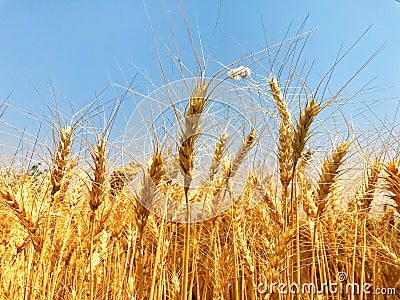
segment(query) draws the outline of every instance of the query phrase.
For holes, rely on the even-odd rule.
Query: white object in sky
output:
[[[251,75],[251,71],[248,67],[240,66],[236,68],[229,71],[227,75],[230,79],[238,80],[246,78]]]

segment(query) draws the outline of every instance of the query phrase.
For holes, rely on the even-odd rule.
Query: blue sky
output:
[[[8,97],[9,108],[3,116],[0,125],[0,144],[15,143],[15,137],[3,134],[12,132],[18,135],[13,126],[34,134],[38,128],[35,119],[26,117],[13,106],[40,116],[49,116],[48,110],[35,88],[51,103],[50,81],[57,90],[56,95],[60,110],[68,112],[69,106],[65,98],[69,99],[76,109],[91,101],[110,81],[124,83],[124,76],[131,80],[139,70],[146,71],[156,84],[163,84],[158,67],[153,39],[143,2],[136,0],[43,1],[0,0],[0,103]],[[226,64],[245,56],[247,52],[256,52],[266,47],[262,22],[268,39],[272,43],[281,40],[290,23],[294,22],[292,34],[308,14],[306,30],[317,29],[311,36],[310,44],[305,53],[305,58],[311,62],[315,59],[312,77],[317,82],[328,69],[334,60],[341,43],[347,48],[371,25],[370,31],[339,66],[334,85],[343,84],[373,52],[386,42],[384,49],[368,66],[349,88],[353,92],[375,77],[371,87],[390,87],[379,95],[372,94],[366,97],[383,99],[376,108],[383,117],[386,112],[393,114],[398,102],[400,91],[400,3],[392,0],[316,1],[271,1],[259,0],[249,1],[227,0],[222,2],[221,11],[211,54],[214,59]],[[193,66],[192,54],[182,18],[182,8],[178,1],[155,1],[145,1],[157,41],[162,41],[171,46],[173,41],[168,26],[168,17],[174,32],[174,36],[183,58],[189,66]],[[193,32],[196,33],[196,17],[198,22],[204,48],[208,49],[218,11],[218,1],[183,1],[183,6]],[[145,82],[139,75],[133,84],[139,90],[146,90]],[[247,51],[238,46],[236,42],[240,43]]]

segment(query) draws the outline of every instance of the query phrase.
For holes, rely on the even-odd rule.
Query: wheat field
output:
[[[133,156],[117,167],[113,158],[127,149],[117,147],[108,136],[112,126],[87,130],[94,137],[88,140],[82,116],[63,124],[56,116],[61,113],[55,110],[51,117],[54,145],[48,145],[47,168],[39,171],[38,166],[18,169],[3,163],[0,179],[0,299],[324,299],[400,299],[400,159],[396,152],[385,149],[366,150],[360,136],[351,133],[340,135],[330,127],[326,129],[333,138],[319,144],[315,135],[324,123],[329,123],[329,116],[321,116],[327,108],[339,106],[342,89],[328,96],[323,91],[331,70],[318,86],[307,83],[307,74],[296,61],[300,54],[293,50],[306,40],[304,34],[259,53],[250,55],[219,69],[211,78],[205,75],[206,68],[193,42],[193,55],[197,70],[188,71],[179,58],[179,52],[167,49],[187,85],[188,100],[181,106],[175,106],[172,99],[170,108],[173,114],[172,144],[166,143],[167,125],[151,132],[152,149],[145,160]],[[260,97],[257,110],[269,118],[253,121],[256,127],[242,125],[241,139],[220,131],[213,141],[204,142],[208,128],[203,119],[214,109],[213,102],[220,86],[228,82],[234,89],[249,90]],[[396,143],[395,136],[380,132],[387,145]],[[266,158],[260,155],[266,142],[272,147]],[[86,150],[88,156],[78,155],[77,145]],[[201,180],[194,181],[201,160]],[[172,80],[163,75],[166,86]],[[243,111],[251,111],[251,107],[242,107]],[[0,162],[10,162],[3,156]]]

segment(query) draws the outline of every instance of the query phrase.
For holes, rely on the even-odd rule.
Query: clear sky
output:
[[[38,129],[35,119],[25,117],[12,106],[42,116],[49,116],[48,111],[36,89],[51,103],[50,80],[56,90],[60,111],[71,112],[66,97],[77,109],[89,102],[111,81],[124,83],[124,76],[131,80],[139,70],[147,73],[157,85],[163,83],[157,65],[155,48],[144,4],[146,5],[157,41],[173,46],[168,20],[173,28],[174,36],[183,57],[188,59],[187,65],[193,65],[192,54],[182,18],[182,10],[178,1],[101,0],[71,1],[19,0],[0,0],[0,104],[8,97],[7,102],[10,106],[3,115],[0,124],[0,146],[10,143],[13,138],[3,133],[17,134],[12,125],[34,134]],[[400,2],[393,0],[309,1],[224,0],[222,5],[211,54],[213,59],[227,64],[240,58],[251,52],[256,52],[266,47],[263,29],[264,22],[267,39],[272,42],[280,41],[289,25],[293,21],[292,35],[309,14],[306,30],[317,29],[311,36],[310,46],[306,49],[305,58],[311,62],[315,59],[312,75],[317,81],[331,66],[342,42],[346,49],[371,25],[370,31],[341,64],[336,75],[337,86],[345,82],[383,43],[387,43],[383,50],[368,66],[349,89],[353,92],[377,76],[370,87],[390,87],[379,95],[369,94],[370,99],[383,98],[376,110],[383,116],[387,113],[393,114],[400,94]],[[217,15],[219,2],[210,0],[198,1],[183,1],[183,6],[193,32],[196,33],[196,17],[198,22],[204,48],[208,49]],[[133,84],[139,90],[146,90],[145,82],[139,75]]]

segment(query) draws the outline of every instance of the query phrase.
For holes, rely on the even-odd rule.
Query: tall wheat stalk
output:
[[[184,176],[184,189],[186,205],[186,226],[185,241],[183,262],[183,278],[181,294],[181,298],[185,300],[188,299],[189,279],[190,240],[190,224],[191,220],[190,205],[188,195],[189,188],[192,180],[195,156],[195,145],[200,135],[200,127],[201,117],[206,107],[207,101],[206,95],[208,86],[201,77],[195,85],[189,100],[189,104],[184,113],[184,123],[181,135],[180,136],[180,143],[178,151],[178,158],[181,171]]]
[[[92,170],[94,174],[91,182],[91,186],[89,190],[89,205],[91,210],[90,221],[91,226],[90,237],[90,299],[93,300],[95,297],[95,289],[94,266],[94,236],[96,224],[96,214],[99,207],[104,201],[105,193],[106,169],[106,142],[102,136],[98,141],[93,150],[91,154],[93,162]]]
[[[142,179],[142,186],[140,194],[136,196],[136,222],[138,229],[138,241],[139,245],[138,250],[138,262],[137,269],[138,295],[139,299],[144,299],[144,286],[145,282],[144,273],[144,253],[145,249],[144,240],[144,234],[151,208],[157,195],[157,187],[165,174],[163,159],[161,151],[157,149],[153,154],[150,162],[149,162]],[[156,264],[154,268],[158,267]]]
[[[273,98],[277,106],[280,117],[279,130],[278,152],[278,157],[280,172],[280,179],[282,186],[282,194],[283,202],[286,203],[289,197],[289,185],[292,179],[293,161],[293,130],[294,130],[290,111],[288,107],[284,96],[279,86],[277,79],[270,74],[268,81]],[[285,220],[287,215],[287,208],[285,211]],[[287,204],[284,204],[285,209]]]

